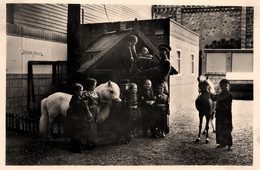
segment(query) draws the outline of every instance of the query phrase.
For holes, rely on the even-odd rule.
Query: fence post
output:
[[[16,115],[15,128],[18,133],[20,129],[20,120],[18,115]]]

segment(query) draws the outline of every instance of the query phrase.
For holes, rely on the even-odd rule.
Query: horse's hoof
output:
[[[207,138],[205,141],[205,143],[209,143],[209,139]]]
[[[200,138],[197,138],[195,142],[199,142],[200,140]]]

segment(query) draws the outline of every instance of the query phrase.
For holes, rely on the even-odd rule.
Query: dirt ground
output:
[[[202,140],[198,143],[194,142],[197,136],[198,130],[198,112],[193,109],[180,110],[179,113],[172,114],[173,123],[171,126],[170,133],[164,138],[153,139],[151,138],[133,138],[129,144],[121,145],[114,145],[102,147],[98,147],[93,150],[83,150],[83,153],[78,154],[74,154],[69,151],[69,140],[59,139],[49,143],[40,139],[22,135],[11,132],[7,132],[6,137],[6,165],[242,165],[253,166],[253,101],[249,101],[233,100],[233,130],[232,134],[233,138],[233,151],[227,151],[227,148],[221,149],[216,149],[215,135],[210,128],[210,141],[207,145],[204,141],[205,137],[202,135]]]

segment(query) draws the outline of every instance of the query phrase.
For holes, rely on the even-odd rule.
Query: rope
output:
[[[104,7],[105,13],[106,15],[108,20],[111,22],[111,21],[108,16],[108,15],[105,4],[104,3]]]

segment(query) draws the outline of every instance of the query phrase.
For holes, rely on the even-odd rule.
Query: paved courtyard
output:
[[[7,132],[6,145],[6,165],[244,165],[253,166],[253,101],[234,100],[233,103],[233,151],[228,151],[225,149],[216,149],[215,135],[210,128],[210,144],[205,144],[203,135],[201,142],[194,144],[198,131],[198,112],[194,109],[190,109],[180,110],[171,116],[172,122],[170,132],[164,139],[160,138],[156,139],[148,138],[133,138],[129,144],[123,145],[115,145],[103,147],[98,147],[93,150],[83,150],[83,153],[77,154],[72,154],[69,150],[69,140],[59,139],[50,143],[45,142],[40,139],[16,134],[12,132]]]

